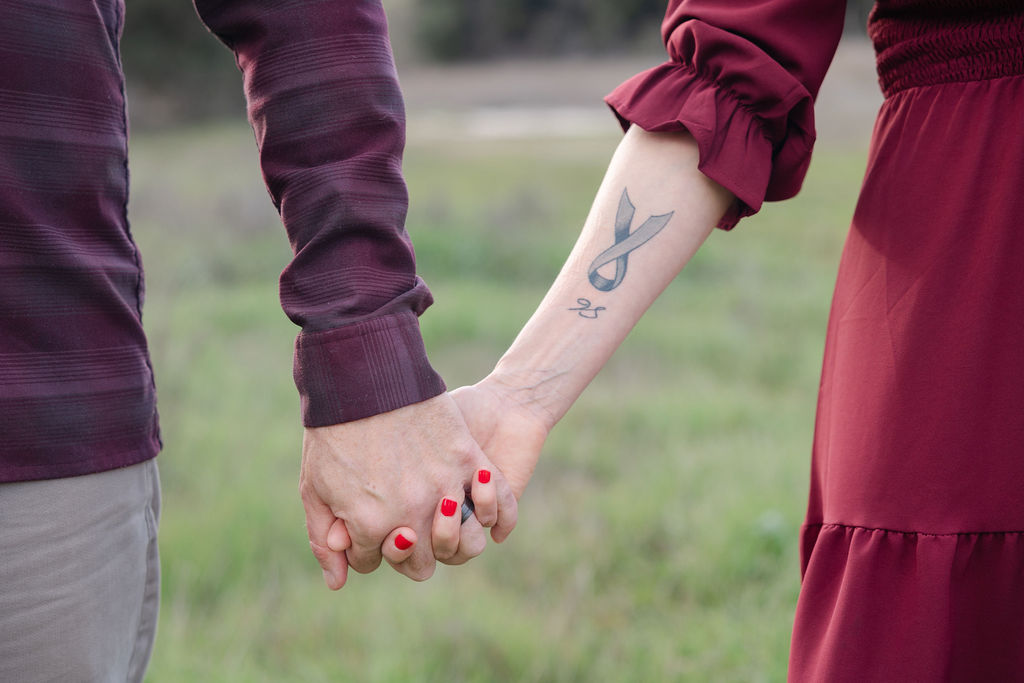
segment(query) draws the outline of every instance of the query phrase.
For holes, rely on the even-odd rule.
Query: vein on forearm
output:
[[[502,372],[502,364],[500,361],[495,373],[495,378],[509,389],[514,402],[536,414],[551,427],[560,419],[561,415],[556,407],[562,403],[565,397],[562,388],[564,382],[571,374],[572,368],[557,368],[551,367],[533,368],[528,372]]]

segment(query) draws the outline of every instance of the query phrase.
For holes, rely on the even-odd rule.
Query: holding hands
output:
[[[312,552],[322,567],[326,584],[335,591],[344,585],[349,567],[360,573],[374,571],[385,558],[397,571],[418,581],[431,577],[435,567],[435,558],[450,564],[460,564],[481,553],[486,544],[485,531],[478,519],[492,526],[492,537],[502,541],[516,524],[517,503],[507,482],[474,441],[452,397],[444,394],[429,400],[354,422],[305,430],[300,486]],[[459,509],[468,491],[472,491],[478,514],[461,527]]]
[[[511,391],[489,377],[482,382],[398,410],[343,425],[306,429],[300,487],[312,552],[320,564],[328,587],[335,591],[345,584],[349,567],[362,574],[375,570],[383,559],[401,573],[417,581],[431,577],[437,560],[450,565],[463,564],[484,551],[488,527],[494,542],[502,542],[516,526],[517,502],[533,472],[548,429],[528,408],[516,404]],[[474,512],[463,522],[462,510],[468,489]]]
[[[332,589],[343,586],[349,565],[358,572],[373,571],[383,558],[408,577],[421,581],[432,574],[436,561],[460,564],[484,551],[486,526],[497,543],[505,539],[517,522],[517,502],[532,475],[546,437],[617,348],[648,307],[691,258],[736,198],[700,171],[698,145],[687,132],[649,133],[633,126],[617,149],[576,246],[544,299],[492,373],[478,383],[423,402],[352,423],[306,430],[300,490],[306,510],[311,546]],[[458,510],[470,491],[477,510],[463,525]]]

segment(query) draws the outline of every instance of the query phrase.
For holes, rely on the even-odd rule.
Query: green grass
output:
[[[296,487],[301,433],[290,365],[294,330],[277,305],[275,281],[290,252],[260,181],[250,132],[242,125],[139,136],[133,141],[133,225],[149,273],[146,318],[160,394],[165,451],[160,460],[165,494],[161,530],[164,588],[159,634],[149,681],[784,681],[790,627],[798,588],[797,533],[804,507],[815,396],[829,294],[863,163],[861,154],[820,149],[801,199],[769,208],[730,234],[717,233],[653,308],[553,434],[520,510],[520,524],[510,541],[461,568],[442,568],[428,583],[416,584],[387,569],[353,578],[340,594],[328,593],[307,547]],[[431,359],[452,386],[476,380],[491,367],[540,299],[576,236],[617,138],[534,142],[412,143],[405,160],[411,195],[409,224],[422,272],[438,301],[421,321]]]

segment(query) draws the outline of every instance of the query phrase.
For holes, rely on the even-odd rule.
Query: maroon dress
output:
[[[868,26],[878,54],[879,81],[886,97],[874,130],[866,175],[841,262],[828,329],[814,442],[809,510],[802,534],[803,581],[795,621],[789,670],[790,681],[1024,681],[1024,3],[1007,0],[885,0],[878,2]],[[831,58],[841,21],[842,2],[689,0],[671,3],[664,29],[673,61],[630,80],[608,98],[619,117],[652,130],[690,129],[701,147],[703,171],[734,192],[740,200],[722,227],[757,209],[761,200],[789,197],[799,187],[814,136],[809,103]]]

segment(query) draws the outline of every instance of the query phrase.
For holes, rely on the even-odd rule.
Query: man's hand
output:
[[[387,559],[397,571],[418,581],[430,578],[436,565],[429,538],[438,503],[445,497],[461,505],[479,469],[494,472],[498,516],[491,534],[496,538],[505,538],[516,524],[517,504],[509,485],[473,440],[456,404],[448,394],[392,411],[346,424],[305,429],[300,486],[311,547],[324,572],[326,584],[335,591],[345,583],[348,567],[362,573],[373,571],[380,564],[383,546]],[[451,563],[462,562],[482,552],[487,540],[480,524],[466,522]]]

